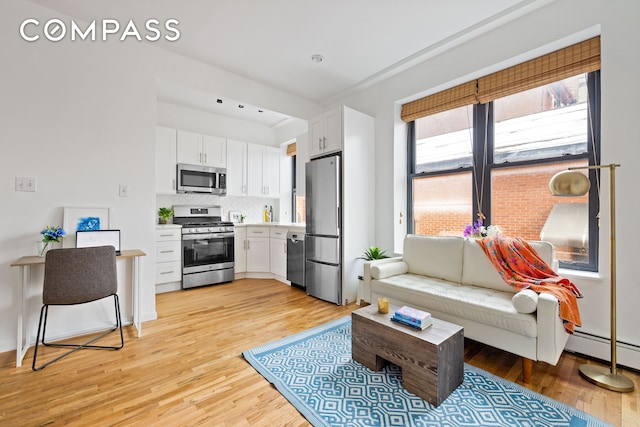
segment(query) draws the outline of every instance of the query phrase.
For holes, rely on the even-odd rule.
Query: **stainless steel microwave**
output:
[[[226,195],[226,169],[207,166],[178,163],[177,166],[177,193],[205,193],[217,195]]]

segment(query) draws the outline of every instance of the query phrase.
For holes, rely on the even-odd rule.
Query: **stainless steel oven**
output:
[[[184,289],[232,281],[234,277],[234,232],[233,223],[222,221],[222,208],[218,206],[174,206],[175,215],[173,223],[182,224],[182,288]]]

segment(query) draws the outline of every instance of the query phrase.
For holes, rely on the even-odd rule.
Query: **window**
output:
[[[587,195],[574,198],[559,198],[550,196],[547,183],[555,173],[573,166],[585,166],[599,163],[599,125],[600,99],[599,70],[579,74],[480,103],[469,104],[417,118],[409,122],[408,155],[409,162],[408,185],[408,233],[435,235],[462,235],[463,227],[481,215],[485,217],[484,223],[498,225],[506,234],[521,236],[530,240],[547,240],[553,242],[562,267],[593,271],[597,270],[597,227],[598,197],[595,184]],[[597,182],[596,171],[589,171],[592,184]]]

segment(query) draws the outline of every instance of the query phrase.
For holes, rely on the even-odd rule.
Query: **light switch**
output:
[[[30,192],[36,192],[36,177],[15,177],[15,191]]]

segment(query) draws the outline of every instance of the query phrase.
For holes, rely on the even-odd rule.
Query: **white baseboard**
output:
[[[565,348],[566,351],[577,353],[605,361],[610,362],[611,358],[611,347],[609,339],[580,332],[576,332],[569,339]],[[617,344],[616,357],[618,365],[635,369],[640,371],[640,346],[619,342]]]

